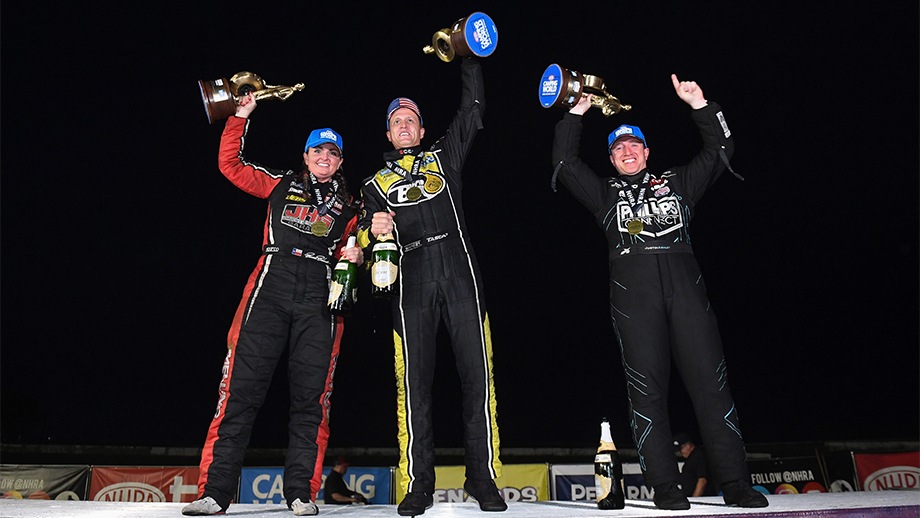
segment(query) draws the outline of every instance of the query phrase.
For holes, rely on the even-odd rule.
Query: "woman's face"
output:
[[[320,182],[326,182],[330,180],[335,173],[340,168],[343,161],[340,150],[336,145],[327,142],[319,145],[318,147],[310,147],[304,154],[304,161],[308,169],[316,178]]]

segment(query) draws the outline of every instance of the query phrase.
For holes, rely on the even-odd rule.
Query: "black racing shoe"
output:
[[[654,503],[659,509],[666,510],[686,510],[690,509],[690,502],[684,495],[676,482],[667,483],[654,486]]]
[[[752,488],[749,482],[745,480],[736,480],[722,485],[723,497],[726,504],[747,508],[760,508],[769,506],[767,498],[761,493]]]
[[[507,510],[508,506],[504,500],[501,493],[497,488],[493,480],[489,479],[485,480],[467,479],[464,484],[464,490],[472,497],[476,499],[482,511],[486,511],[499,512]]]
[[[433,506],[433,498],[430,493],[422,492],[408,492],[397,508],[397,513],[401,516],[417,516],[425,513],[425,511]]]

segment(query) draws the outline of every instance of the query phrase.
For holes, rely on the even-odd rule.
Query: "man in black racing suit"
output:
[[[607,137],[611,161],[621,176],[601,179],[578,156],[583,115],[591,106],[590,97],[584,96],[556,125],[553,149],[554,174],[593,215],[608,239],[611,317],[621,349],[631,413],[631,426],[646,484],[655,488],[654,503],[661,509],[690,509],[690,504],[677,485],[679,474],[673,452],[667,397],[672,356],[692,400],[713,473],[722,486],[726,503],[749,507],[768,506],[766,498],[751,487],[737,411],[726,380],[726,367],[716,317],[709,303],[701,274],[691,246],[688,229],[694,206],[727,166],[735,145],[719,105],[707,102],[696,82],[681,82],[672,74],[672,82],[678,97],[693,108],[691,115],[701,134],[704,149],[689,163],[654,175],[646,168],[649,149],[640,128],[623,124]]]
[[[424,130],[418,105],[406,98],[393,99],[388,109],[387,136],[395,148],[383,155],[387,165],[365,181],[362,190],[366,213],[359,225],[358,246],[371,248],[379,235],[393,233],[400,250],[398,292],[391,303],[394,326],[395,370],[398,388],[398,438],[401,454],[399,465],[401,488],[406,495],[397,508],[400,515],[419,515],[432,505],[435,480],[432,420],[432,386],[434,373],[437,330],[442,318],[450,335],[462,387],[466,476],[465,490],[478,501],[483,510],[502,511],[508,508],[492,480],[501,475],[495,393],[493,383],[490,327],[483,296],[483,285],[464,219],[461,170],[482,121],[484,84],[478,57],[464,57],[461,64],[462,90],[460,106],[445,135],[426,152],[420,145]]]

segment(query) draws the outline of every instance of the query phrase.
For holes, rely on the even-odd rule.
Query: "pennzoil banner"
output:
[[[85,500],[90,470],[89,465],[58,465],[54,466],[34,465],[5,465],[0,465],[0,498],[11,499],[79,500]]]
[[[197,496],[198,467],[105,467],[93,466],[88,500],[99,501],[140,502],[192,502]]]
[[[553,493],[552,500],[571,501],[594,501],[598,498],[595,477],[595,468],[593,464],[573,464],[571,465],[553,465],[551,469],[551,477]],[[623,463],[623,488],[625,497],[630,500],[652,500],[654,495],[653,491],[644,485],[644,478],[638,463]]]

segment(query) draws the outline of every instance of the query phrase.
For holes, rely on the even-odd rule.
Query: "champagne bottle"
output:
[[[601,424],[601,434],[600,441],[595,458],[595,481],[597,493],[597,504],[599,509],[625,509],[624,489],[622,478],[622,465],[615,445],[612,438],[609,422],[604,418]]]
[[[356,300],[357,290],[356,274],[357,270],[356,265],[343,256],[336,264],[333,273],[329,291],[328,304],[331,312],[338,315],[346,315],[350,313]],[[354,247],[356,239],[354,235],[348,237],[346,247]]]
[[[395,294],[397,286],[396,282],[398,273],[399,253],[398,247],[391,233],[379,235],[372,249],[373,261],[371,274],[372,288],[372,293],[375,298],[390,298]]]

